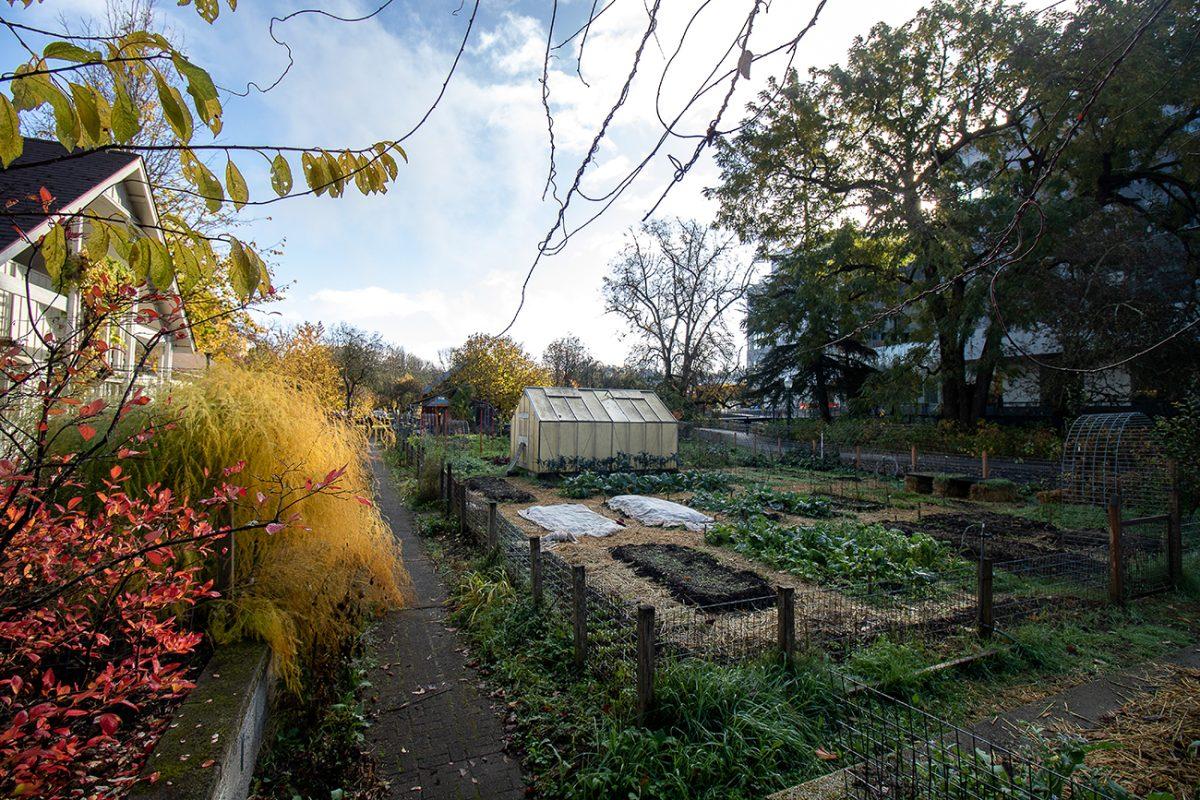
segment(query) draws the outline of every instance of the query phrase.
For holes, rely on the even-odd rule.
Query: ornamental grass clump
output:
[[[369,615],[402,602],[408,581],[393,534],[373,503],[365,439],[357,429],[325,414],[318,399],[282,376],[226,364],[216,364],[197,380],[174,387],[168,399],[146,406],[141,413],[171,424],[162,425],[133,467],[135,478],[146,484],[161,483],[182,496],[201,497],[227,466],[244,463],[239,478],[250,499],[261,493],[271,499],[344,468],[336,483],[342,491],[304,497],[290,511],[299,517],[284,530],[239,535],[236,542],[235,583],[214,606],[209,627],[218,641],[250,636],[264,639],[271,647],[288,685],[298,687],[301,665],[319,671],[341,652]],[[254,502],[231,511],[237,524],[255,515]]]

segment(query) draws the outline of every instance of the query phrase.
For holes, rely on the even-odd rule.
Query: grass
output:
[[[510,439],[502,436],[454,435],[413,437],[412,441],[417,445],[424,444],[426,461],[435,472],[438,465],[447,461],[458,478],[481,476],[501,476],[505,473],[510,449]]]

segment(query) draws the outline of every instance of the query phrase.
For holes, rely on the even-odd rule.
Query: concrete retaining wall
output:
[[[262,643],[240,643],[218,649],[202,673],[195,688],[174,715],[171,726],[159,741],[143,769],[143,776],[160,773],[155,783],[140,782],[129,796],[135,800],[246,800],[267,720],[274,681],[270,668],[270,650]]]

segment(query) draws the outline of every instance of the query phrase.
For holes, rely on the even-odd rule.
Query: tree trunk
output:
[[[985,417],[987,404],[996,369],[1001,359],[1003,331],[995,320],[990,320],[985,335],[984,344],[976,365],[974,389],[968,422],[973,425],[979,420]]]
[[[829,394],[825,371],[822,365],[818,362],[814,369],[814,398],[817,402],[822,420],[826,422],[832,422],[832,415],[829,403]]]

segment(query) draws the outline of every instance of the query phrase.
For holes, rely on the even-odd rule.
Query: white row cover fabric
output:
[[[568,541],[573,542],[580,536],[606,537],[617,531],[622,530],[623,526],[581,504],[557,504],[542,506],[534,506],[518,511],[520,516],[551,532],[549,536],[543,537],[547,542]]]
[[[622,495],[613,497],[607,501],[607,505],[614,510],[634,518],[644,525],[662,527],[682,527],[695,532],[703,532],[708,524],[715,522],[713,518],[684,505],[660,498],[640,495]]]

